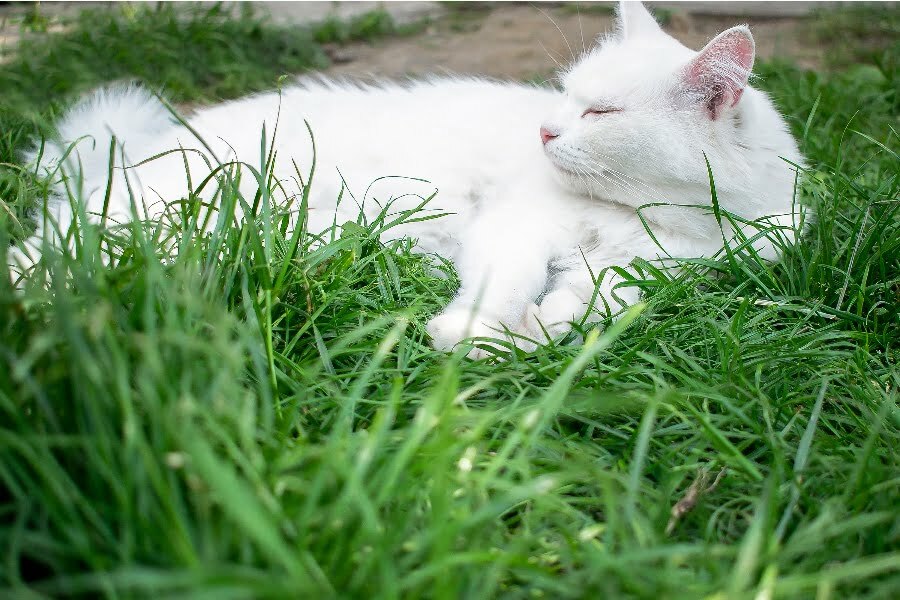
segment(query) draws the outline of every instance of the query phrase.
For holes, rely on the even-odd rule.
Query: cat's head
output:
[[[709,153],[732,140],[735,129],[742,127],[741,116],[755,51],[753,38],[747,26],[736,26],[720,34],[698,52],[689,49],[663,31],[640,2],[620,2],[617,31],[605,37],[560,77],[564,88],[563,102],[540,128],[545,153],[560,174],[571,186],[630,204],[672,200],[661,196],[681,182],[692,183],[705,178],[704,152]]]

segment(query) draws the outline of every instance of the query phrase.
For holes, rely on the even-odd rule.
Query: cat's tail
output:
[[[56,231],[66,234],[74,218],[73,202],[82,202],[87,213],[98,213],[102,210],[103,192],[109,183],[111,150],[116,165],[121,165],[120,156],[131,148],[137,153],[175,123],[175,119],[163,103],[147,89],[133,83],[117,83],[99,89],[85,96],[68,109],[57,123],[55,138],[45,141],[23,155],[23,163],[41,178],[50,177],[51,192],[45,205],[32,207],[31,213],[37,225],[35,234],[11,253],[11,270],[23,273],[39,258],[43,240],[58,244]],[[122,176],[119,168],[115,176]]]
[[[27,154],[25,163],[34,165],[40,159],[38,169],[53,172],[64,160],[70,171],[77,166],[86,180],[93,179],[97,173],[108,174],[110,147],[114,136],[119,147],[139,146],[173,125],[173,116],[162,102],[144,87],[134,83],[117,83],[98,89],[85,96],[71,107],[56,124],[57,139]]]

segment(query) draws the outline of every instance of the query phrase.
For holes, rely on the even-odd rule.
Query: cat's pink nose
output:
[[[557,134],[553,133],[545,127],[540,127],[540,134],[542,142],[545,145],[551,140],[559,136]]]

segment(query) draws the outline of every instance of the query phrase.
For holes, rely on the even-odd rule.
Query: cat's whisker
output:
[[[615,172],[625,178],[645,187],[651,188],[650,184],[625,171],[625,167],[622,162],[614,157],[597,152],[599,153],[596,153],[608,163],[602,168]],[[623,170],[616,169],[608,164],[611,162],[617,163]]]
[[[613,171],[607,171],[607,173],[613,177],[612,181],[616,181],[621,189],[629,193],[634,197],[642,201],[649,200],[655,203],[662,203],[664,201],[638,188],[626,180],[620,175]]]
[[[654,196],[644,193],[637,189],[626,181],[622,180],[621,177],[614,172],[608,170],[604,172],[593,171],[590,176],[592,181],[598,185],[603,185],[598,177],[602,178],[608,184],[621,191],[639,198],[643,197],[656,203],[666,203],[666,201]],[[615,175],[616,178],[610,177],[610,175]]]
[[[636,185],[641,187],[655,195],[662,191],[646,182],[624,172],[608,166],[608,164],[601,168],[617,175],[621,179],[629,181]],[[608,162],[614,162],[622,166],[622,163],[616,158],[605,154],[601,152],[594,152],[599,156]]]
[[[616,185],[616,187],[624,191],[627,191],[633,194],[639,194],[639,191],[628,182],[622,179],[616,172],[606,168],[598,169],[592,167],[590,173],[594,177],[594,181],[599,184],[601,182],[595,178],[600,177],[607,182]],[[616,179],[611,178],[610,175],[617,175]]]
[[[574,171],[577,176],[579,181],[587,191],[590,200],[594,202],[593,189],[589,184],[589,182],[586,177],[587,173],[582,169],[578,167],[574,167]]]
[[[551,75],[541,81],[540,85],[545,85],[550,84],[554,87],[557,87],[557,85],[563,83],[559,76],[555,75]]]
[[[605,153],[600,149],[596,147],[591,147],[589,153],[599,156],[604,159],[609,161],[617,163],[621,168],[626,168],[624,164],[616,157],[612,155]]]
[[[625,172],[611,167],[607,164],[603,168],[617,175],[621,178],[629,181],[638,186],[642,187],[654,194],[662,192],[659,188],[651,185],[647,182]],[[620,160],[612,156],[599,152],[595,153],[608,162],[614,162],[624,168],[624,166]]]
[[[648,194],[655,197],[661,190],[615,169],[606,168],[605,171],[614,176],[624,184],[628,185],[635,193],[641,193]]]
[[[564,41],[570,53],[573,62],[577,61],[577,58],[567,38],[557,23],[553,19],[549,14],[542,9],[538,8],[537,10],[551,22],[560,34]]]
[[[610,171],[620,179],[624,181],[629,182],[633,185],[644,189],[648,193],[651,200],[662,203],[668,203],[665,192],[658,187],[651,185],[646,182],[611,168]]]
[[[607,173],[615,178],[621,185],[621,189],[628,191],[638,199],[648,200],[654,203],[667,204],[666,200],[657,195],[661,191],[635,179],[634,181],[645,189],[641,189],[631,182],[620,172],[613,170],[607,170]]]
[[[579,173],[583,172],[596,184],[602,186],[603,184],[597,177],[601,178],[605,182],[630,195],[639,198],[645,198],[653,202],[663,203],[667,202],[660,197],[661,191],[644,182],[606,165],[595,165],[588,163],[587,168],[569,167]],[[600,152],[593,152],[606,160],[615,160]],[[574,162],[575,157],[563,152],[569,160]],[[591,185],[586,185],[587,189],[591,189]]]
[[[554,63],[560,71],[565,71],[566,67],[546,48],[543,43],[539,41],[538,43],[547,55]]]
[[[623,169],[627,168],[622,162],[621,160],[616,157],[606,153],[596,148],[592,148],[591,152],[596,155],[608,162],[615,163]],[[607,165],[603,168],[612,168]],[[621,174],[626,175],[622,171]]]
[[[584,36],[584,32],[583,28],[582,17],[580,13],[580,6],[576,3],[576,11],[577,11],[579,27],[582,45],[582,56],[586,55],[587,51]]]
[[[604,174],[600,172],[586,172],[585,175],[587,179],[586,180],[595,184],[598,186],[603,186],[604,182],[609,184],[619,189],[623,189],[621,184],[618,182],[609,178],[609,177]]]

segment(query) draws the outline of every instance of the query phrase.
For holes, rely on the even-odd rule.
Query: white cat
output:
[[[570,321],[583,318],[599,285],[599,311],[615,310],[638,299],[636,291],[607,269],[642,258],[713,256],[734,233],[726,222],[723,229],[709,210],[684,206],[711,206],[707,157],[721,208],[746,220],[766,218],[795,238],[798,212],[793,202],[796,170],[802,158],[782,119],[765,94],[747,85],[754,59],[754,41],[746,25],[724,31],[698,53],[665,34],[640,2],[621,2],[617,32],[586,52],[561,78],[564,91],[472,78],[437,78],[405,84],[364,85],[306,79],[283,91],[261,94],[200,110],[187,120],[194,133],[176,121],[153,96],[135,86],[103,89],[73,108],[59,123],[59,142],[47,146],[42,161],[52,171],[71,142],[79,142],[61,167],[73,186],[80,173],[80,195],[89,213],[101,213],[107,189],[111,132],[119,145],[119,161],[134,165],[168,150],[184,148],[192,152],[168,154],[126,170],[115,168],[109,202],[109,220],[130,220],[134,195],[140,217],[158,218],[165,203],[188,196],[187,160],[195,185],[220,161],[239,160],[260,168],[262,126],[277,153],[274,169],[286,197],[301,193],[294,164],[305,174],[314,156],[305,121],[315,134],[317,167],[310,198],[309,229],[318,230],[356,218],[360,206],[371,217],[392,201],[391,212],[412,209],[437,191],[426,209],[451,213],[438,219],[406,223],[388,231],[387,236],[413,236],[421,250],[451,258],[463,283],[454,301],[427,325],[436,348],[449,349],[468,336],[502,337],[506,331],[538,340],[568,330]],[[48,210],[65,232],[72,217],[68,202],[57,202]],[[761,236],[752,245],[767,259],[777,258],[774,243]],[[251,200],[259,184],[245,173],[240,187]],[[34,255],[46,230],[42,227],[23,249]],[[756,228],[746,225],[746,236],[757,235]]]

